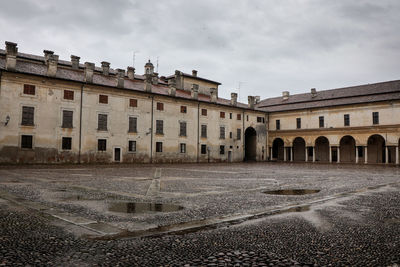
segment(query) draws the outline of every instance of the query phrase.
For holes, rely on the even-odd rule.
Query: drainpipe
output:
[[[152,163],[152,158],[153,154],[152,156],[153,150],[153,119],[154,115],[153,117],[154,103],[154,97],[152,94],[151,99],[152,99],[151,106],[151,134],[150,151],[150,163]]]
[[[199,125],[200,127],[199,118],[200,118],[199,111],[200,102],[198,102],[197,113],[197,123],[198,121],[197,126],[197,163],[199,163]]]
[[[78,160],[78,164],[81,164],[81,156],[82,138],[82,119],[83,101],[83,90],[85,85],[83,84],[81,85],[80,100],[80,113],[79,130],[79,145]]]

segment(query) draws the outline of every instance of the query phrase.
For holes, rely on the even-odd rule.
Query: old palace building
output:
[[[246,160],[266,161],[271,160],[292,161],[374,163],[399,164],[400,120],[400,80],[323,91],[312,89],[310,93],[291,95],[285,91],[281,97],[262,100],[258,97],[248,96],[248,104],[238,103],[236,94],[232,92],[230,100],[218,97],[218,82],[199,77],[196,70],[189,74],[176,70],[174,75],[159,77],[150,61],[145,66],[144,75],[137,75],[133,67],[113,70],[108,62],[101,62],[101,68],[89,62],[81,64],[78,56],[71,56],[71,61],[63,61],[51,51],[45,50],[43,56],[19,53],[16,43],[6,42],[6,50],[0,50],[0,163],[125,162],[234,162]]]

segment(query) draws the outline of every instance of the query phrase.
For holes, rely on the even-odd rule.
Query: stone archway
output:
[[[257,151],[257,146],[256,148],[257,142],[257,134],[255,129],[251,127],[248,127],[245,131],[245,154],[244,161],[256,161]]]
[[[321,162],[329,162],[329,141],[326,137],[322,136],[319,136],[315,141],[315,160]]]
[[[305,161],[305,154],[306,144],[304,139],[300,137],[296,137],[293,142],[293,160],[296,161]]]
[[[278,138],[274,139],[272,147],[272,158],[270,159],[284,160],[284,142],[281,138]]]
[[[369,137],[367,142],[368,146],[367,148],[368,152],[368,163],[384,163],[385,161],[385,142],[384,138],[380,135],[376,134]]]
[[[348,135],[341,138],[340,143],[340,162],[353,162],[354,164],[355,160],[356,156],[355,157],[356,151],[356,145],[355,139],[351,136]]]

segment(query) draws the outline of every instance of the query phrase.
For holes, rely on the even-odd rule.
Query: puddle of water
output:
[[[284,189],[280,190],[265,191],[262,193],[273,195],[299,195],[314,194],[320,192],[320,190],[314,189]]]
[[[109,211],[123,213],[135,213],[156,212],[172,212],[182,210],[183,208],[184,207],[172,204],[150,203],[144,203],[124,202],[115,202],[109,204]]]

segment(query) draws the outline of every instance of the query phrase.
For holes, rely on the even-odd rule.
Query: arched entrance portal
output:
[[[305,151],[306,145],[304,139],[300,137],[298,137],[294,139],[293,144],[293,160],[296,161],[305,161]]]
[[[272,159],[283,160],[284,160],[284,142],[281,138],[277,138],[273,141],[272,152]]]
[[[245,132],[245,156],[244,160],[247,161],[256,161],[256,152],[257,136],[256,131],[254,128],[250,127],[248,127]]]
[[[385,161],[385,142],[384,138],[380,135],[373,135],[369,137],[368,142],[368,149],[367,147],[368,153],[368,163],[384,163]]]
[[[355,155],[356,153],[355,148],[356,150],[355,143],[355,139],[351,136],[345,136],[341,138],[340,143],[340,162],[355,162]]]
[[[315,160],[321,162],[329,162],[329,141],[326,137],[322,136],[321,136],[317,138],[315,142]]]

